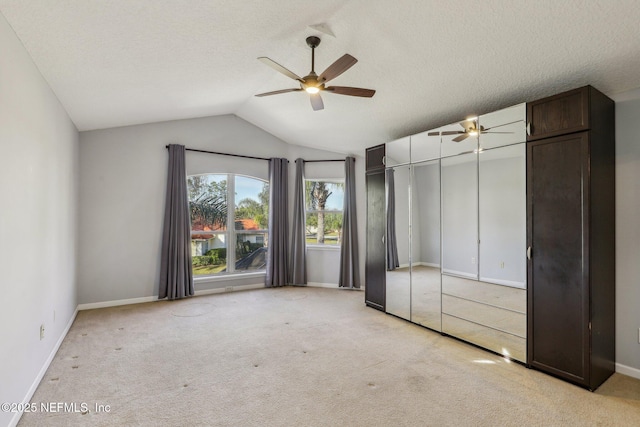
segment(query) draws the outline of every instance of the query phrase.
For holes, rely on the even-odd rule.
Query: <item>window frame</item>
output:
[[[264,243],[266,248],[268,244],[268,236],[269,232],[268,228],[255,230],[236,230],[235,222],[236,218],[236,194],[235,190],[236,178],[237,176],[253,179],[269,185],[269,181],[261,178],[244,174],[228,172],[227,173],[207,172],[206,173],[192,174],[187,176],[187,180],[192,177],[197,176],[206,176],[211,175],[226,176],[226,185],[227,223],[226,230],[219,230],[207,231],[206,234],[219,235],[225,235],[226,263],[226,271],[212,274],[200,275],[193,275],[194,279],[203,280],[209,280],[217,278],[223,278],[231,276],[241,276],[264,275],[267,269],[251,270],[236,270],[235,265],[237,261],[236,252],[237,236],[245,234],[265,234],[267,238]],[[197,231],[191,230],[190,237],[192,241],[194,235],[205,234],[201,231]]]

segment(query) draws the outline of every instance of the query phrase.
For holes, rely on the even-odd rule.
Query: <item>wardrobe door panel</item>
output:
[[[478,188],[477,153],[469,153],[441,159],[442,207],[442,273],[473,279],[478,279]]]
[[[386,288],[386,312],[410,321],[411,280],[410,269],[410,196],[409,192],[410,184],[410,165],[386,169],[386,189],[387,193],[386,214]]]
[[[440,159],[440,136],[438,130],[433,131],[424,132],[411,136],[411,162],[416,163],[429,160]]]
[[[532,249],[529,271],[529,336],[531,340],[529,348],[529,361],[533,365],[577,382],[588,383],[589,379],[589,240],[589,184],[588,133],[584,132],[530,143],[528,149],[528,175],[529,243]]]
[[[589,104],[589,94],[590,90],[589,86],[580,88],[549,97],[533,102],[527,104],[527,116],[529,123],[529,128],[528,141],[557,136],[574,132],[588,130],[590,125]]]
[[[470,153],[476,151],[478,148],[478,139],[477,132],[470,131],[471,128],[476,129],[478,125],[476,119],[475,119],[444,126],[440,129],[441,133],[441,156],[446,157],[453,156],[465,153]]]
[[[365,303],[369,306],[384,311],[385,303],[385,251],[384,246],[385,224],[385,176],[384,169],[373,173],[367,173],[366,177],[367,197],[367,230],[366,253],[365,276]]]
[[[479,160],[479,240],[480,280],[487,282],[522,288],[526,288],[526,152],[525,143],[481,151],[478,156]]]
[[[365,164],[366,171],[381,170],[384,170],[385,143],[377,146],[368,148],[366,151],[366,166]]]
[[[483,115],[479,117],[479,124],[482,129],[479,136],[479,145],[481,149],[489,149],[525,142],[526,140],[526,129],[525,125],[526,117],[526,104],[522,103],[505,109]]]
[[[441,250],[440,239],[440,160],[436,160],[412,165],[411,205],[412,209],[411,234],[411,321],[438,331],[441,331],[441,286],[440,263]]]
[[[384,163],[386,167],[391,167],[410,163],[410,137],[408,136],[393,141],[386,144],[386,150],[384,159]]]

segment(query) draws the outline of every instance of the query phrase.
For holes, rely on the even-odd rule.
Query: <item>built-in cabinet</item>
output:
[[[383,164],[369,159],[367,151],[367,304],[396,316],[477,345],[594,390],[614,371],[615,255],[614,115],[612,101],[590,86],[573,91],[479,116],[372,148]]]
[[[385,164],[386,218],[385,250],[386,254],[385,297],[387,313],[465,340],[521,361],[526,360],[526,269],[525,104],[396,140],[386,144]]]
[[[592,87],[588,86],[528,104],[530,130],[528,149],[528,208],[529,212],[528,243],[530,247],[529,272],[529,363],[534,367],[594,390],[615,371],[615,177],[614,102]]]

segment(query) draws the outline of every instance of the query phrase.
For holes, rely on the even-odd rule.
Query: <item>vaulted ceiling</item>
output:
[[[635,0],[482,0],[313,0],[54,0],[0,0],[0,9],[80,131],[119,126],[222,114],[235,114],[289,143],[356,154],[366,147],[493,110],[590,83],[609,95],[640,87],[640,8]],[[331,84],[375,89],[377,93],[370,99],[323,93],[325,110],[313,112],[307,94],[300,92],[257,98],[253,94],[294,87],[297,83],[255,59],[265,55],[302,77],[309,72],[311,52],[304,40],[311,34],[323,39],[316,51],[316,69],[318,73],[346,52],[357,58],[359,62]]]

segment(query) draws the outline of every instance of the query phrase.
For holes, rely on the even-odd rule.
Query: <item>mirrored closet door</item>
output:
[[[471,152],[441,159],[442,201],[442,273],[474,280],[478,279],[478,192],[477,153]]]
[[[479,229],[480,241],[479,250],[480,268],[479,273],[481,281],[520,288],[526,288],[526,260],[524,255],[526,246],[526,160],[525,143],[481,151],[479,155]]]
[[[410,321],[411,305],[410,232],[410,195],[409,191],[410,185],[411,169],[409,165],[390,168],[386,169],[386,233],[385,237],[386,253],[386,312]]]
[[[440,243],[440,159],[412,164],[411,202],[411,321],[441,332],[441,286],[440,263],[441,250]]]

